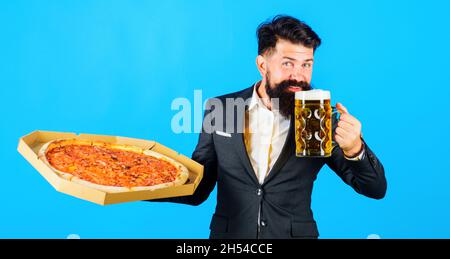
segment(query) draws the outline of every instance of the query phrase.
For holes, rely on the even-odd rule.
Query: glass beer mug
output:
[[[296,157],[329,157],[336,144],[333,140],[332,115],[338,115],[337,111],[335,107],[331,107],[330,98],[330,92],[328,91],[317,89],[306,91],[300,91],[295,93],[295,131],[296,153]]]

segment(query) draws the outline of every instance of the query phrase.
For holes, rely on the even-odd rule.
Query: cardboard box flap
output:
[[[180,154],[179,153],[169,148],[157,143],[155,143],[155,145],[151,148],[149,149],[160,153],[161,153],[170,157],[176,157]]]
[[[195,189],[200,182],[200,181],[203,177],[203,165],[202,165],[195,161],[189,158],[184,155],[180,154],[178,154],[177,158],[176,156],[177,161],[181,162],[183,164],[187,167],[189,171],[196,172],[198,172],[199,176],[194,179],[189,179],[192,180],[195,185]]]
[[[79,134],[79,138],[82,139],[86,139],[94,141],[101,141],[105,142],[122,144],[136,146],[140,147],[144,149],[150,149],[155,145],[155,141],[144,140],[132,138],[117,136],[100,135],[81,133],[83,134]]]
[[[21,138],[26,143],[31,146],[34,145],[37,140],[40,142],[47,142],[56,139],[63,138],[61,139],[68,138],[77,138],[77,134],[69,132],[58,132],[44,131],[38,130],[30,133]]]
[[[52,169],[48,168],[44,163],[44,162],[39,159],[37,153],[28,145],[26,143],[25,139],[20,139],[19,143],[18,148],[19,153],[27,159],[33,167],[38,168],[42,170],[42,174],[47,181],[57,190],[59,189],[59,185],[60,177],[54,173]],[[36,142],[36,139],[30,138],[26,138],[26,139],[31,141]]]

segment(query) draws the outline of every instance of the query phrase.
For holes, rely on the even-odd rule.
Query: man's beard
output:
[[[278,98],[279,111],[281,115],[287,118],[294,113],[295,99],[295,93],[288,90],[289,86],[294,86],[301,87],[301,91],[310,90],[311,88],[310,84],[306,82],[302,81],[290,80],[285,80],[277,84],[272,85],[270,81],[269,74],[266,74],[267,83],[266,84],[266,92],[272,101],[272,105],[274,104],[273,99]]]

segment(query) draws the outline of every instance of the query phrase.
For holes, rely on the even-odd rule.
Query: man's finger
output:
[[[336,107],[341,114],[345,114],[349,112],[348,111],[347,108],[340,103],[338,103],[337,102]]]
[[[354,126],[358,125],[359,121],[354,117],[348,113],[344,113],[346,114],[342,114],[339,118],[339,121],[344,121],[349,123]]]
[[[336,135],[338,135],[342,137],[343,138],[350,138],[351,136],[351,132],[349,132],[344,129],[340,127],[338,127],[337,129],[336,127],[335,133],[336,131]]]
[[[336,141],[341,148],[342,148],[342,145],[346,144],[343,142],[345,142],[343,138],[344,137],[342,137],[338,135],[336,135],[335,138]]]
[[[354,131],[354,127],[353,124],[350,123],[344,120],[340,120],[338,123],[338,126],[343,128],[344,129],[348,132],[350,132]]]

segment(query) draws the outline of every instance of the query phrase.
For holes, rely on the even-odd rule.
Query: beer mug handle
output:
[[[332,109],[331,113],[332,123],[332,149],[333,151],[335,147],[339,145],[337,143],[335,140],[335,131],[337,127],[337,123],[338,123],[340,118],[340,114],[337,109],[336,107],[331,107]]]

